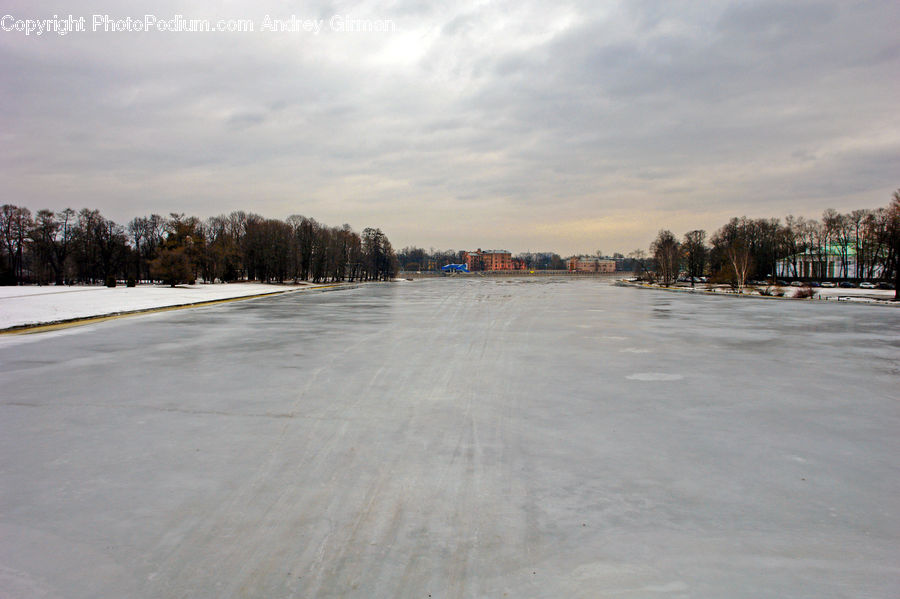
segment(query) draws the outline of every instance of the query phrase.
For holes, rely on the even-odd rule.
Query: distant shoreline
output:
[[[401,279],[416,278],[461,277],[466,278],[491,277],[525,277],[550,276],[601,278],[615,278],[630,274],[626,271],[621,271],[609,273],[599,272],[586,272],[563,270],[501,270],[499,271],[477,271],[455,274],[449,274],[438,271],[400,271],[396,277]]]

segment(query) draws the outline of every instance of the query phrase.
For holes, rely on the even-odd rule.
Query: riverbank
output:
[[[287,293],[307,291],[321,291],[354,285],[347,283],[317,285],[307,283],[295,284],[232,283],[228,284],[205,284],[170,286],[150,285],[110,288],[98,286],[34,286],[0,287],[0,333],[38,332],[42,330],[83,324],[142,313],[189,308]]]
[[[679,293],[718,295],[727,297],[771,300],[848,302],[855,303],[895,306],[900,306],[900,302],[893,301],[894,290],[881,290],[830,288],[812,288],[814,294],[812,298],[794,297],[795,292],[805,288],[797,287],[777,287],[775,292],[784,295],[763,295],[758,287],[752,286],[745,287],[742,293],[736,293],[728,286],[723,285],[711,286],[682,287],[677,285],[668,287],[621,279],[616,281],[614,285]]]

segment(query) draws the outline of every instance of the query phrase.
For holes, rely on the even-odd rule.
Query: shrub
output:
[[[116,286],[117,282],[115,276],[108,276],[105,281],[105,283],[106,287],[111,288],[117,287]]]
[[[126,282],[126,286],[129,287],[136,287],[136,282],[135,278],[131,277],[129,277]]]
[[[793,297],[801,299],[809,299],[815,297],[815,293],[812,287],[808,286],[804,286],[797,289]]]
[[[718,285],[727,284],[733,292],[738,292],[738,280],[734,272],[734,268],[730,265],[726,265],[718,271],[713,274],[709,279],[709,283],[712,285]]]

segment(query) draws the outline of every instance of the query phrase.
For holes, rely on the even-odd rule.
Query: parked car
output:
[[[875,289],[876,287],[875,283],[869,282],[864,282],[860,283],[859,288],[864,289]]]
[[[776,280],[775,283],[778,286],[787,286],[788,284],[786,281],[782,280]]]
[[[804,284],[800,281],[792,281],[790,284],[791,287],[802,287]]]
[[[838,286],[841,288],[854,288],[856,287],[852,282],[848,281],[841,281]]]
[[[809,287],[816,288],[822,287],[823,286],[819,283],[814,281],[808,283]]]
[[[894,290],[895,288],[893,284],[886,282],[881,282],[877,283],[876,288],[882,290]]]
[[[820,285],[824,288],[833,288],[837,286],[834,282],[826,281]]]

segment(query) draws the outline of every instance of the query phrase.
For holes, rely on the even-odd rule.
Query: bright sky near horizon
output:
[[[716,229],[732,216],[779,217],[885,206],[900,183],[900,2],[885,1],[560,1],[190,2],[93,2],[84,11],[62,1],[36,3],[16,0],[0,8],[0,160],[5,202],[36,209],[95,208],[122,225],[135,216],[182,212],[203,218],[240,209],[279,219],[298,212],[331,225],[380,226],[397,248],[407,245],[441,248],[506,248],[514,252],[552,250],[562,254],[623,251],[647,247],[657,230]],[[212,27],[242,27],[229,19],[248,21],[254,31],[190,31],[192,19],[208,20]]]

